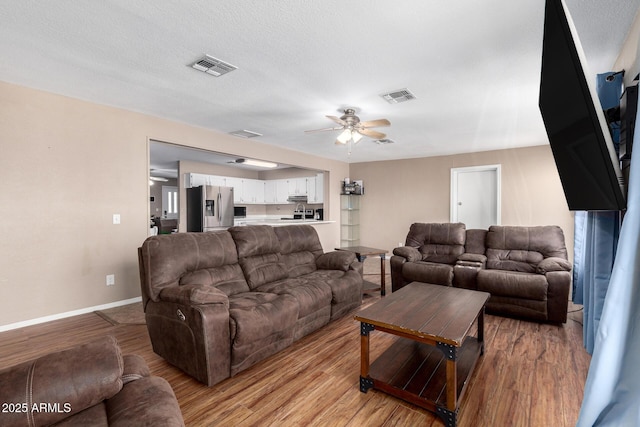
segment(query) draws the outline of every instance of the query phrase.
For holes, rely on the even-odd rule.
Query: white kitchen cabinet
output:
[[[289,183],[287,179],[280,179],[276,181],[276,203],[281,204],[290,203],[288,202],[289,194]]]
[[[298,196],[307,195],[307,177],[301,178],[292,178],[288,179],[288,192],[290,196]]]
[[[264,199],[266,204],[272,204],[276,203],[277,199],[277,181],[275,180],[266,180],[265,182]]]
[[[316,203],[317,194],[316,193],[316,177],[307,177],[306,180],[306,193],[308,201],[308,203]]]
[[[230,177],[226,177],[225,180],[225,186],[232,187],[234,188],[234,203],[238,204],[242,202],[242,179],[240,178]]]
[[[205,185],[234,187],[234,203],[243,205],[252,204],[289,204],[289,196],[307,196],[308,203],[323,203],[324,180],[322,172],[315,176],[270,180],[264,180],[191,173],[185,175],[185,187]]]
[[[265,181],[261,180],[253,179],[242,179],[242,193],[241,198],[243,203],[254,204],[265,204]]]
[[[187,188],[202,186],[227,186],[225,177],[221,176],[202,174],[194,173],[186,174],[185,185],[186,189]]]
[[[320,173],[315,176],[306,178],[307,180],[307,190],[308,202],[317,204],[319,203],[323,203],[324,177],[322,173]]]

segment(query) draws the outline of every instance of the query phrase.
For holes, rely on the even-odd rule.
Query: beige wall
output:
[[[573,228],[573,215],[568,209],[549,145],[534,147],[425,158],[352,164],[350,168],[350,178],[364,180],[365,193],[361,199],[360,223],[361,227],[360,244],[391,250],[400,242],[404,242],[409,226],[414,222],[450,222],[450,184],[451,168],[500,164],[502,180],[502,203],[501,216],[503,225],[558,225],[563,228],[568,249],[572,254]]]
[[[330,219],[338,219],[340,179],[348,174],[348,164],[290,151],[171,121],[0,82],[0,171],[3,188],[0,194],[0,216],[4,225],[0,253],[0,328],[8,325],[133,298],[140,295],[136,250],[147,236],[149,219],[148,148],[149,140],[162,141],[296,165],[306,168],[328,170],[330,175],[329,188],[330,199],[324,204]],[[323,246],[328,249],[340,243],[338,223],[317,226]],[[106,287],[106,274],[116,274],[116,286]],[[112,214],[121,214],[121,225],[112,225]]]

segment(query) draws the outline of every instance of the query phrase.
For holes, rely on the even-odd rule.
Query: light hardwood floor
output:
[[[124,353],[135,353],[144,357],[154,374],[166,378],[175,391],[187,426],[443,426],[442,421],[429,412],[374,390],[364,394],[359,391],[360,343],[359,324],[352,319],[357,310],[297,342],[292,346],[230,379],[210,388],[202,385],[168,364],[152,352],[145,325],[114,325],[93,313],[0,333],[0,369],[4,367],[107,334],[117,337]],[[485,354],[480,360],[462,401],[458,419],[460,427],[491,426],[555,427],[574,426],[577,420],[590,358],[582,346],[581,312],[570,313],[568,322],[562,326],[547,325],[487,315],[485,325]],[[371,338],[371,354],[372,360],[392,342],[392,336],[373,331]],[[380,296],[365,296],[364,305],[376,302]],[[386,286],[390,293],[390,279]]]

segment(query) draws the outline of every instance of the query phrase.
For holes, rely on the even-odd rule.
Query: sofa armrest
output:
[[[474,267],[485,268],[486,264],[487,257],[483,254],[469,253],[465,253],[461,255],[457,258],[456,265],[467,267]]]
[[[569,261],[563,258],[557,257],[551,257],[543,259],[536,267],[536,272],[540,274],[545,274],[552,271],[571,271],[572,265]]]
[[[0,414],[0,425],[51,425],[59,422],[116,395],[122,390],[123,361],[121,351],[114,336],[105,336],[94,341],[65,350],[51,353],[0,371],[0,402],[15,403],[29,409],[24,411],[13,411]],[[36,412],[29,410],[34,404],[49,403],[59,403],[59,410]]]
[[[150,376],[150,372],[148,367],[146,363],[142,357],[135,354],[123,355],[123,362],[124,368],[122,376],[123,385],[124,384],[146,377]]]
[[[329,270],[335,270],[348,271],[351,265],[356,259],[355,253],[348,251],[333,251],[320,255],[316,260],[316,265],[318,269]]]
[[[159,296],[161,301],[163,301],[187,305],[218,304],[223,304],[228,308],[229,304],[228,297],[225,293],[213,286],[203,285],[199,285],[189,284],[191,285],[173,286],[162,289]]]
[[[548,283],[547,298],[547,311],[548,321],[551,323],[566,323],[567,319],[567,313],[569,296],[571,285],[571,273],[567,271],[551,271],[545,274]]]
[[[119,393],[106,401],[107,412],[110,426],[126,426],[141,425],[171,427],[181,427],[185,425],[177,399],[169,383],[162,378],[151,376],[126,384]]]
[[[403,246],[401,247],[394,248],[393,253],[394,255],[403,257],[407,259],[407,261],[411,262],[422,261],[422,255],[418,249],[410,246]]]

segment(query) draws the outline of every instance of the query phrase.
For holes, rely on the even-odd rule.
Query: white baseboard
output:
[[[71,311],[47,316],[0,326],[0,332],[2,332],[43,323],[51,321],[65,318],[87,313],[93,312],[98,310],[102,310],[130,304],[142,301],[141,297],[137,297],[133,298],[100,305]]]

